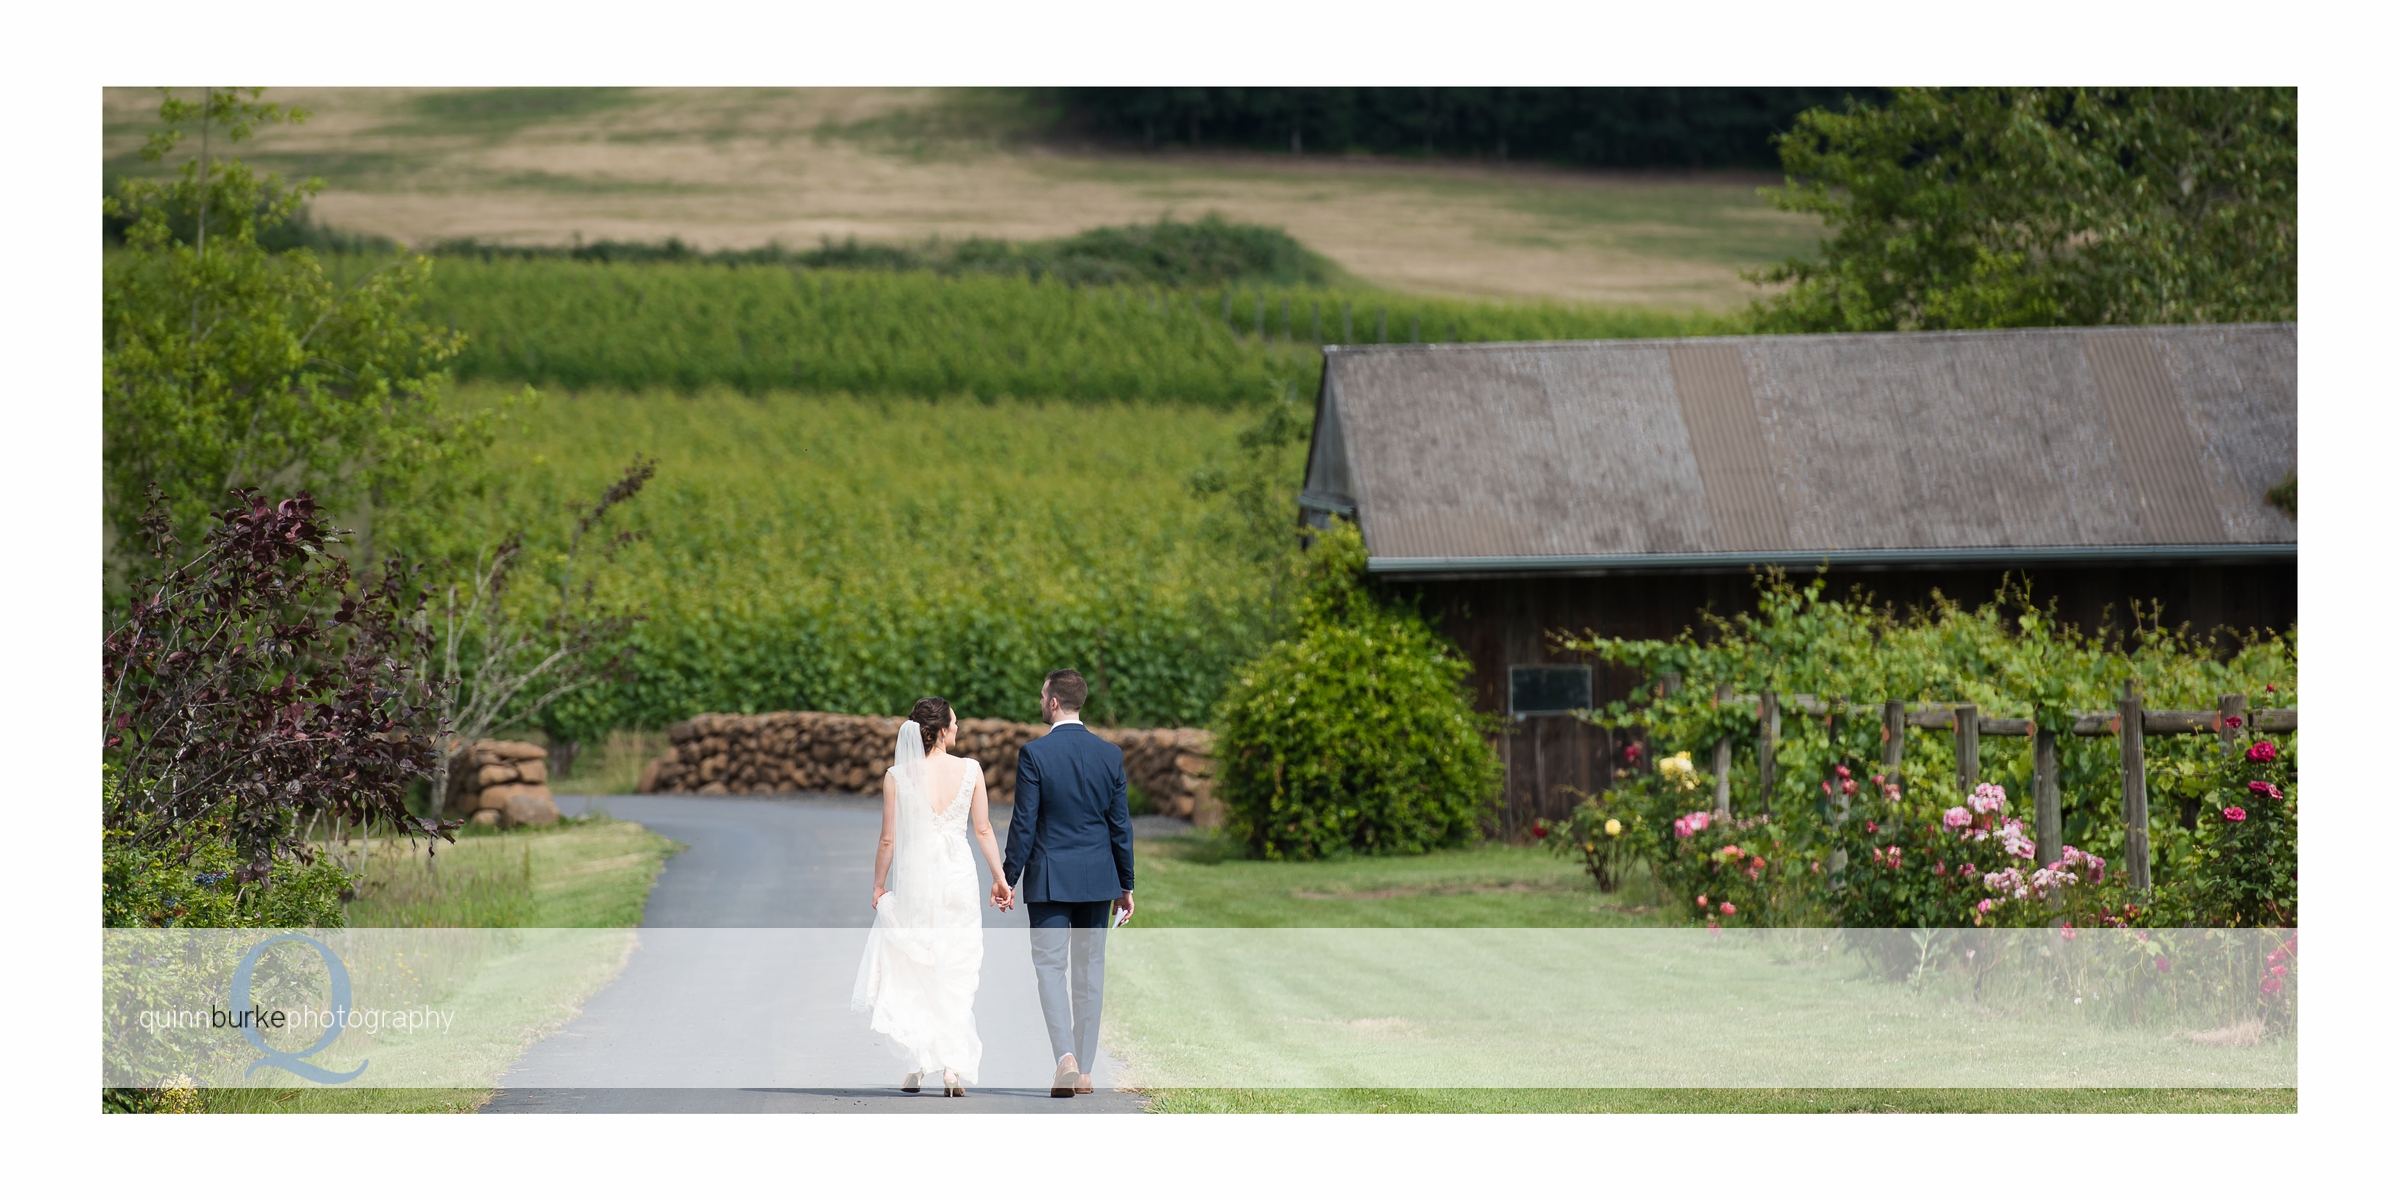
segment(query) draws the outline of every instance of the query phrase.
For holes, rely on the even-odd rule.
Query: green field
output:
[[[1281,392],[1313,393],[1324,343],[1475,342],[1671,336],[1733,331],[1733,317],[1545,302],[1503,303],[1437,299],[1381,291],[1243,286],[1196,288],[1076,286],[1050,279],[741,265],[502,260],[440,258],[426,297],[426,317],[470,336],[456,369],[465,378],[526,381],[575,389],[604,386],[693,390],[717,384],[754,394],[783,390],[944,398],[1016,398],[1240,404]],[[381,260],[343,257],[328,265],[341,278],[357,277]]]
[[[1029,718],[1043,673],[1069,663],[1106,684],[1092,704],[1102,719],[1134,726],[1201,722],[1226,671],[1260,636],[1261,579],[1210,533],[1210,507],[1187,490],[1190,473],[1232,451],[1246,413],[1172,403],[942,402],[781,393],[752,397],[717,388],[695,394],[546,391],[505,433],[489,488],[461,513],[459,537],[490,542],[514,526],[542,545],[563,542],[566,525],[639,452],[659,459],[659,474],[628,514],[650,536],[624,553],[610,587],[649,614],[634,636],[641,651],[629,684],[572,698],[552,719],[590,741],[613,729],[657,728],[700,712],[795,709],[898,713],[923,694],[947,695],[966,715]],[[498,387],[469,387],[467,403],[491,401]]]

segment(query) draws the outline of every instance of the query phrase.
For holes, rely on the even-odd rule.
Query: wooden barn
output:
[[[1562,712],[1619,697],[1642,682],[1550,650],[1548,631],[1665,638],[1751,603],[1755,570],[1827,571],[1835,591],[1862,583],[1881,600],[1920,604],[1933,592],[1971,603],[1991,598],[2006,572],[2029,573],[2036,593],[2088,631],[2154,602],[2196,631],[2291,628],[2297,609],[2297,524],[2266,497],[2296,469],[2296,325],[2276,324],[1327,348],[1301,518],[1356,520],[1375,576],[1418,593],[1468,655],[1479,705],[1509,716],[1509,831],[1571,808],[1567,787],[1594,791],[1607,785],[1619,750],[1609,735]]]

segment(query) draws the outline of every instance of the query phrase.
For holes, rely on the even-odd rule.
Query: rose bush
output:
[[[1562,825],[1536,824],[1536,836],[1555,853],[1579,857],[1601,892],[1617,891],[1635,864],[1655,856],[1657,840],[1653,828],[1643,815],[1649,795],[1660,786],[1653,780],[1644,780],[1641,784],[1593,796],[1587,795]]]
[[[2297,740],[2256,737],[2218,756],[2186,855],[2173,864],[2179,885],[2169,896],[2177,924],[2296,927],[2298,915],[2297,856]]]

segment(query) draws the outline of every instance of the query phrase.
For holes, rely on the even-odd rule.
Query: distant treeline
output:
[[[1220,286],[1235,283],[1287,286],[1324,286],[1344,281],[1341,270],[1277,227],[1229,222],[1212,213],[1199,220],[1093,228],[1065,238],[1020,242],[982,236],[953,241],[936,239],[910,245],[824,240],[818,248],[797,250],[775,244],[751,249],[702,251],[674,237],[661,242],[604,241],[563,246],[514,246],[455,238],[427,248],[435,257],[504,260],[568,260],[597,263],[660,263],[771,266],[879,271],[927,271],[941,276],[1001,275],[1088,285]]]
[[[1100,87],[1053,89],[1070,129],[1150,145],[1222,146],[1321,153],[1360,151],[1521,159],[1604,167],[1778,167],[1772,136],[1790,127],[1797,114],[1815,107],[1842,108],[1850,97],[1867,104],[1883,100],[1885,88],[1734,88],[1394,87],[1324,88]]]

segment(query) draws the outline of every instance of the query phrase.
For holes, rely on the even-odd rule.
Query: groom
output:
[[[1089,689],[1075,670],[1051,671],[1042,689],[1041,708],[1051,732],[1022,748],[1004,866],[1007,886],[1027,905],[1038,991],[1056,1064],[1052,1097],[1091,1092],[1102,999],[1104,944],[1114,908],[1132,913],[1134,878],[1131,830],[1122,750],[1088,731],[1078,718]]]

